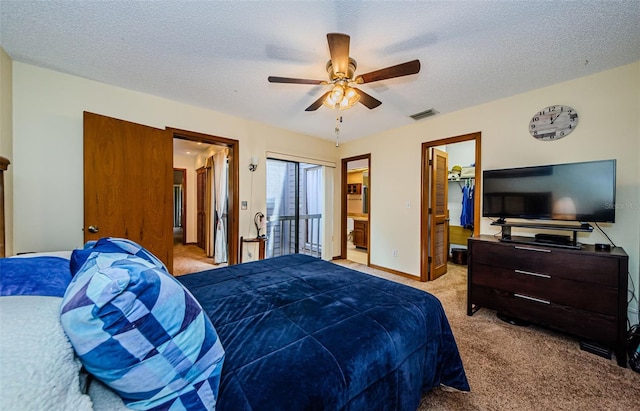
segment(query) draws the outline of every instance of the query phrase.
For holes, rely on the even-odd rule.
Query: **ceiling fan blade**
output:
[[[360,100],[358,101],[367,107],[367,108],[372,109],[377,107],[382,104],[381,101],[380,101],[368,94],[363,91],[356,88],[353,89],[360,95]]]
[[[308,107],[304,110],[307,111],[314,111],[318,109],[322,105],[324,101],[331,92],[332,91],[329,91],[325,93],[313,103]]]
[[[357,76],[355,80],[358,84],[368,83],[382,80],[416,74],[420,71],[420,62],[418,59],[397,65],[388,67],[361,75]]]
[[[269,76],[267,80],[271,83],[279,83],[300,84],[323,85],[328,84],[325,80],[317,80],[303,79],[283,77]]]
[[[349,63],[349,50],[350,36],[345,34],[337,33],[328,33],[327,37],[330,53],[333,70],[334,73],[342,73],[345,77],[348,75]]]

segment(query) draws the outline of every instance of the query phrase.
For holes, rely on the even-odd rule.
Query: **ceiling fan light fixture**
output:
[[[345,94],[345,90],[343,86],[339,84],[337,84],[332,90],[329,96],[328,95],[328,99],[333,105],[338,104],[343,100]]]
[[[324,101],[323,104],[329,108],[343,110],[352,107],[359,102],[360,98],[359,93],[354,89],[345,84],[337,83]]]
[[[357,62],[349,56],[349,50],[350,36],[342,33],[327,33],[327,39],[331,58],[327,61],[326,70],[330,81],[325,81],[273,76],[268,77],[269,83],[282,83],[320,85],[331,85],[332,89],[325,92],[306,108],[306,112],[314,111],[323,105],[331,109],[344,110],[352,107],[358,103],[362,103],[367,109],[374,109],[383,103],[359,88],[351,88],[350,84],[363,84],[420,73],[420,60],[414,60],[369,72],[355,77]]]
[[[345,92],[345,95],[341,103],[341,107],[344,103],[344,108],[348,108],[352,107],[359,102],[360,98],[360,94],[356,92],[356,90],[348,86]]]

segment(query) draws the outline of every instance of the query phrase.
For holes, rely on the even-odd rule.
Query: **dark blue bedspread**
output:
[[[358,272],[341,266],[304,255],[289,255],[178,277],[200,302],[213,322],[226,351],[217,410],[416,410],[423,393],[441,384],[463,390],[470,390],[452,332],[439,300],[430,294],[413,288]]]

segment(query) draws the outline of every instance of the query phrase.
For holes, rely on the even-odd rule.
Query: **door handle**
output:
[[[88,231],[91,233],[98,233],[99,229],[97,226],[91,225],[88,227]]]

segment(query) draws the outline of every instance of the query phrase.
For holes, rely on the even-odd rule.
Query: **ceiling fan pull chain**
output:
[[[335,129],[336,137],[336,147],[339,147],[339,133],[340,131],[339,126],[342,121],[342,116],[339,116],[339,114],[336,118],[336,125]]]

